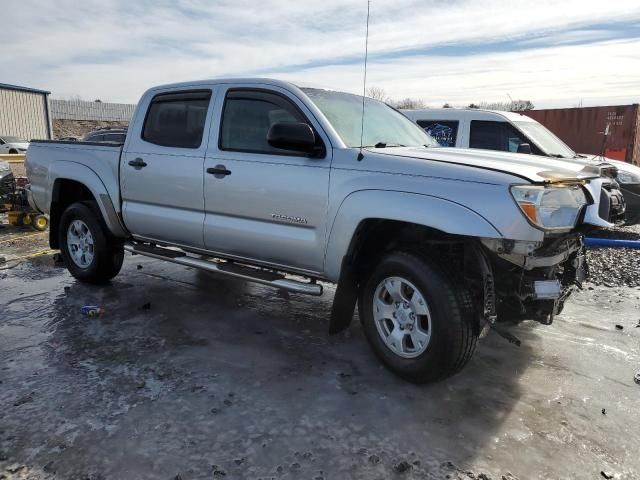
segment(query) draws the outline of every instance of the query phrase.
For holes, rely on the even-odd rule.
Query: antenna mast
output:
[[[363,146],[364,120],[365,101],[366,89],[367,70],[368,50],[369,19],[370,17],[370,0],[367,0],[367,11],[366,28],[365,47],[364,72],[362,102],[361,130],[361,140],[360,151],[356,160],[361,161],[364,157],[362,152]]]

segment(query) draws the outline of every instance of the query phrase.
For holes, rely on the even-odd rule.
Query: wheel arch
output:
[[[73,203],[81,201],[95,201],[109,230],[114,237],[123,238],[129,235],[122,224],[106,188],[96,173],[85,166],[69,162],[57,162],[49,169],[50,185],[48,191],[50,195],[49,205],[50,227],[50,234],[49,238],[51,248],[58,248],[58,235],[60,218],[65,209]],[[72,165],[60,165],[64,163]]]
[[[343,202],[336,213],[329,236],[325,256],[325,272],[328,279],[338,281],[341,273],[343,260],[359,249],[361,244],[382,228],[387,230],[393,227],[399,232],[409,229],[422,231],[431,236],[439,238],[446,237],[503,238],[498,229],[485,218],[470,208],[452,201],[428,195],[393,191],[367,190],[352,193]]]
[[[363,281],[372,270],[381,254],[395,247],[406,248],[430,243],[448,248],[462,248],[462,255],[457,260],[462,262],[460,274],[467,268],[473,268],[473,274],[482,278],[480,251],[477,238],[502,238],[500,232],[489,222],[471,209],[451,201],[429,196],[396,192],[368,192],[340,207],[328,244],[325,266],[328,278],[337,281],[329,328],[330,333],[337,333],[347,328],[351,322],[359,290]],[[486,302],[486,295],[481,292],[482,302]],[[453,253],[445,249],[445,258]]]

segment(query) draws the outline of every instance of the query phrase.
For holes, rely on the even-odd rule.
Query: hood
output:
[[[22,149],[26,150],[29,146],[29,142],[15,142],[11,143],[12,142],[4,144],[6,148],[13,148]]]
[[[535,183],[543,183],[582,180],[601,177],[600,167],[596,164],[586,161],[578,162],[539,156],[489,150],[433,147],[424,148],[418,147],[389,147],[381,149],[369,149],[374,152],[401,157],[422,159],[468,166],[475,168],[497,171],[523,178]]]

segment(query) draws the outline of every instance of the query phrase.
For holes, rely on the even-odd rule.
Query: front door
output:
[[[203,233],[204,215],[203,174],[204,159],[208,138],[206,134],[210,120],[208,113],[212,94],[210,89],[198,90],[182,90],[158,94],[147,100],[149,104],[142,127],[131,130],[122,156],[120,171],[124,223],[134,235],[141,238],[174,244],[200,248],[204,247]],[[142,120],[136,118],[136,125]]]
[[[222,118],[220,129],[214,129],[205,160],[204,190],[205,196],[205,244],[207,249],[226,256],[256,261],[272,265],[280,265],[307,272],[321,272],[323,267],[331,154],[328,141],[302,103],[295,103],[280,91],[243,88],[230,88],[216,109],[216,117]],[[274,122],[303,122],[310,123],[324,152],[313,158],[306,155],[274,148],[267,141],[267,133]]]

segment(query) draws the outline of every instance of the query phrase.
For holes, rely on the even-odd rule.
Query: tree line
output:
[[[429,108],[427,104],[421,99],[408,97],[399,100],[391,98],[384,89],[376,86],[367,87],[366,96],[386,103],[398,109],[416,109]],[[467,108],[472,108],[489,110],[512,111],[524,111],[534,109],[534,105],[531,101],[518,99],[507,102],[487,102],[471,103],[465,106]],[[450,103],[444,103],[441,108],[454,108]]]

